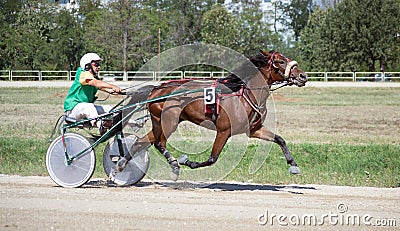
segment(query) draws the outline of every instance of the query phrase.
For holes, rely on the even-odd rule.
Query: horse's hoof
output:
[[[109,174],[109,181],[110,179],[113,183],[115,181],[115,177],[117,173],[117,170],[114,168],[112,168]]]
[[[126,166],[128,162],[126,159],[127,158],[121,158],[116,164],[116,168],[119,172],[123,171]]]
[[[180,168],[178,163],[177,160],[173,160],[169,162],[170,165],[172,169],[172,171],[170,175],[170,176],[173,181],[177,181],[177,180],[179,176],[179,172]]]
[[[300,169],[298,166],[290,166],[289,171],[289,173],[299,175],[301,174]]]
[[[170,173],[170,177],[173,181],[177,181],[179,177],[179,172],[178,174],[173,171],[173,172]]]
[[[179,177],[179,166],[173,166],[172,169],[172,173],[171,171],[170,176],[173,181],[177,181]]]
[[[186,165],[186,164],[188,160],[188,156],[186,155],[181,155],[179,159],[178,160],[179,164]]]

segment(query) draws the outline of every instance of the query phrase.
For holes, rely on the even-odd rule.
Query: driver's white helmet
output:
[[[85,69],[87,64],[91,64],[92,61],[99,61],[101,60],[100,56],[95,53],[87,53],[83,56],[82,57],[80,61],[80,67],[83,69]]]

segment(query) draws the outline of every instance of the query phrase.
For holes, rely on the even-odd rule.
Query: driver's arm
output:
[[[103,91],[105,91],[109,93],[120,93],[121,91],[120,87],[116,86],[117,85],[110,84],[101,80],[95,79],[87,79],[86,81],[87,85],[95,86],[96,87]]]
[[[101,80],[94,78],[94,76],[88,71],[84,71],[86,72],[82,72],[79,78],[81,78],[79,80],[82,85],[89,85],[94,86],[101,90],[105,91],[109,93],[120,93],[121,91],[121,90],[118,86],[110,84]]]

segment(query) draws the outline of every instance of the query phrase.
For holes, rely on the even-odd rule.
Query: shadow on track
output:
[[[210,182],[196,182],[180,181],[176,182],[168,181],[142,181],[132,186],[119,186],[110,181],[102,179],[93,179],[83,186],[83,188],[111,187],[138,188],[154,187],[159,188],[165,187],[180,190],[205,189],[225,191],[257,191],[286,192],[294,194],[304,194],[301,192],[296,192],[291,190],[318,190],[314,187],[297,185],[276,185],[254,184],[250,184],[230,182],[218,182],[214,183]]]

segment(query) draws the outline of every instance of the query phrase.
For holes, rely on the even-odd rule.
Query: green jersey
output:
[[[98,88],[87,84],[87,80],[94,79],[96,78],[88,71],[84,71],[81,67],[79,67],[76,72],[75,79],[68,93],[64,102],[64,111],[68,111],[73,109],[78,103],[93,103],[95,100],[95,96],[98,90]]]

